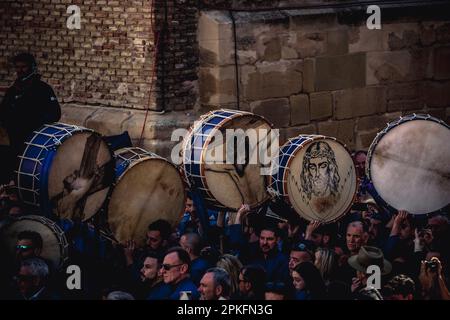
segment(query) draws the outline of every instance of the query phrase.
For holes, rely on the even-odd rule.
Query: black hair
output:
[[[309,262],[303,262],[295,267],[294,271],[298,273],[303,279],[305,283],[305,290],[309,291],[312,300],[317,300],[324,299],[326,290],[326,286],[318,269],[314,265],[313,263]]]
[[[190,271],[191,261],[190,257],[186,250],[185,250],[181,247],[172,247],[167,251],[166,256],[171,253],[176,252],[179,260],[182,262],[180,263],[187,264],[188,266],[188,272]]]
[[[15,64],[19,62],[23,62],[27,64],[28,66],[34,70],[35,69],[37,65],[35,57],[31,54],[26,52],[22,52],[13,57],[13,63]]]
[[[258,233],[260,235],[262,231],[267,230],[265,231],[270,231],[274,232],[275,236],[275,237],[279,237],[281,235],[281,231],[278,227],[278,226],[273,223],[267,223],[263,226],[262,226]]]
[[[168,240],[170,236],[172,229],[172,228],[169,222],[165,220],[161,219],[158,219],[150,224],[148,227],[148,231],[160,231],[162,239],[164,240]]]
[[[142,263],[144,262],[146,258],[152,258],[157,260],[159,265],[162,261],[161,256],[157,254],[152,250],[144,250],[144,252],[141,257],[142,261]]]
[[[38,232],[27,230],[25,230],[21,232],[17,235],[18,240],[22,240],[27,239],[32,241],[34,247],[37,248],[42,249],[43,245],[43,240],[41,236]]]
[[[259,299],[264,300],[265,285],[264,281],[260,280],[266,278],[266,272],[264,268],[258,265],[248,265],[241,268],[241,272],[245,281],[251,283],[252,289],[253,294],[255,299]]]

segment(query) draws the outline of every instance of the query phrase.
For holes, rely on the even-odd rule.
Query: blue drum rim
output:
[[[68,130],[62,137],[58,139],[58,143],[50,146],[42,145],[41,148],[47,148],[47,153],[44,158],[39,175],[39,191],[33,191],[39,193],[38,203],[32,203],[27,201],[26,203],[36,208],[39,208],[44,217],[51,218],[57,217],[53,211],[53,207],[48,198],[48,191],[49,175],[54,158],[56,156],[58,147],[63,144],[63,142],[77,134],[84,133],[90,133],[95,134],[103,140],[103,136],[99,133],[91,129],[81,126],[74,125],[61,122],[57,122],[49,124],[45,124],[33,133],[29,138],[26,143],[34,139],[38,134],[44,134],[43,130],[53,127],[56,130]],[[112,191],[111,185],[109,188],[108,193],[98,212],[91,217],[83,221],[87,221],[93,218],[104,206],[108,198]],[[107,149],[111,157],[111,161],[115,159],[113,151],[112,151],[107,144]],[[17,181],[19,181],[19,176],[24,173],[17,170]],[[23,162],[21,160],[17,169],[20,170]],[[22,197],[20,190],[20,186],[18,184],[19,196]],[[27,149],[26,147],[22,155],[25,155]],[[113,182],[115,179],[115,165],[114,168],[114,173]],[[37,177],[33,177],[33,179],[38,179]]]

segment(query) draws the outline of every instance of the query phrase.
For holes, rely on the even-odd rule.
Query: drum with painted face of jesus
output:
[[[338,220],[348,211],[353,202],[357,188],[356,171],[350,154],[344,144],[334,138],[318,135],[302,135],[291,139],[280,148],[278,159],[272,164],[274,165],[270,188],[271,192],[285,200],[301,217],[309,221],[318,221],[324,223],[328,223]]]

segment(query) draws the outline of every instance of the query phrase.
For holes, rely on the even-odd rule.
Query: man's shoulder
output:
[[[54,94],[54,91],[51,85],[44,81],[40,79],[36,79],[33,83],[33,86],[32,86],[34,90],[38,90],[41,92]]]
[[[192,261],[191,265],[191,269],[199,269],[207,268],[211,265],[208,260],[202,257],[200,257]]]
[[[170,285],[166,284],[162,281],[154,285],[150,290],[148,294],[146,299],[149,300],[159,300],[168,299],[172,291]]]
[[[177,286],[176,290],[187,291],[191,289],[195,289],[196,290],[197,288],[193,281],[189,278],[186,278],[180,282]]]

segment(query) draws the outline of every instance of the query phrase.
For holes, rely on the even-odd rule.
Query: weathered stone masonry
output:
[[[366,26],[367,15],[361,10],[326,8],[314,10],[283,10],[281,2],[277,2],[278,10],[254,11],[238,11],[233,14],[235,18],[239,64],[240,108],[264,115],[280,128],[282,141],[301,133],[316,133],[334,136],[342,140],[351,148],[367,148],[377,134],[391,119],[414,112],[427,112],[449,122],[450,118],[450,54],[450,25],[448,18],[431,9],[417,8],[409,10],[390,9],[382,10],[382,30],[369,30]],[[230,12],[223,10],[201,11],[199,23],[200,67],[200,100],[202,108],[209,109],[226,105],[233,107],[236,103],[233,26]],[[267,6],[267,1],[228,1],[228,5],[235,9],[247,9]],[[212,7],[223,6],[225,1],[219,1]]]
[[[177,127],[188,127],[202,112],[222,107],[237,108],[233,23],[228,9],[234,10],[233,14],[236,24],[240,108],[264,115],[280,129],[282,141],[301,133],[319,133],[337,137],[353,148],[366,148],[387,121],[400,115],[418,111],[427,112],[449,122],[450,114],[450,23],[444,7],[428,5],[424,7],[401,10],[382,7],[382,30],[368,30],[365,25],[365,6],[344,7],[345,3],[359,1],[292,0],[276,1],[260,0],[155,0],[155,11],[150,0],[123,1],[63,0],[17,1],[5,0],[0,3],[0,94],[14,80],[14,71],[7,60],[19,51],[30,51],[36,54],[43,79],[53,85],[63,106],[63,121],[91,127],[106,135],[129,131],[135,143],[140,136],[145,116],[145,109],[149,108],[143,146],[164,156],[168,156],[174,143],[170,141],[171,132]],[[67,30],[67,6],[77,4],[81,10],[81,30]],[[156,50],[158,34],[163,47]],[[167,11],[167,32],[162,32]],[[326,5],[312,9],[303,8],[309,5]],[[151,26],[153,16],[156,20],[156,27]]]

